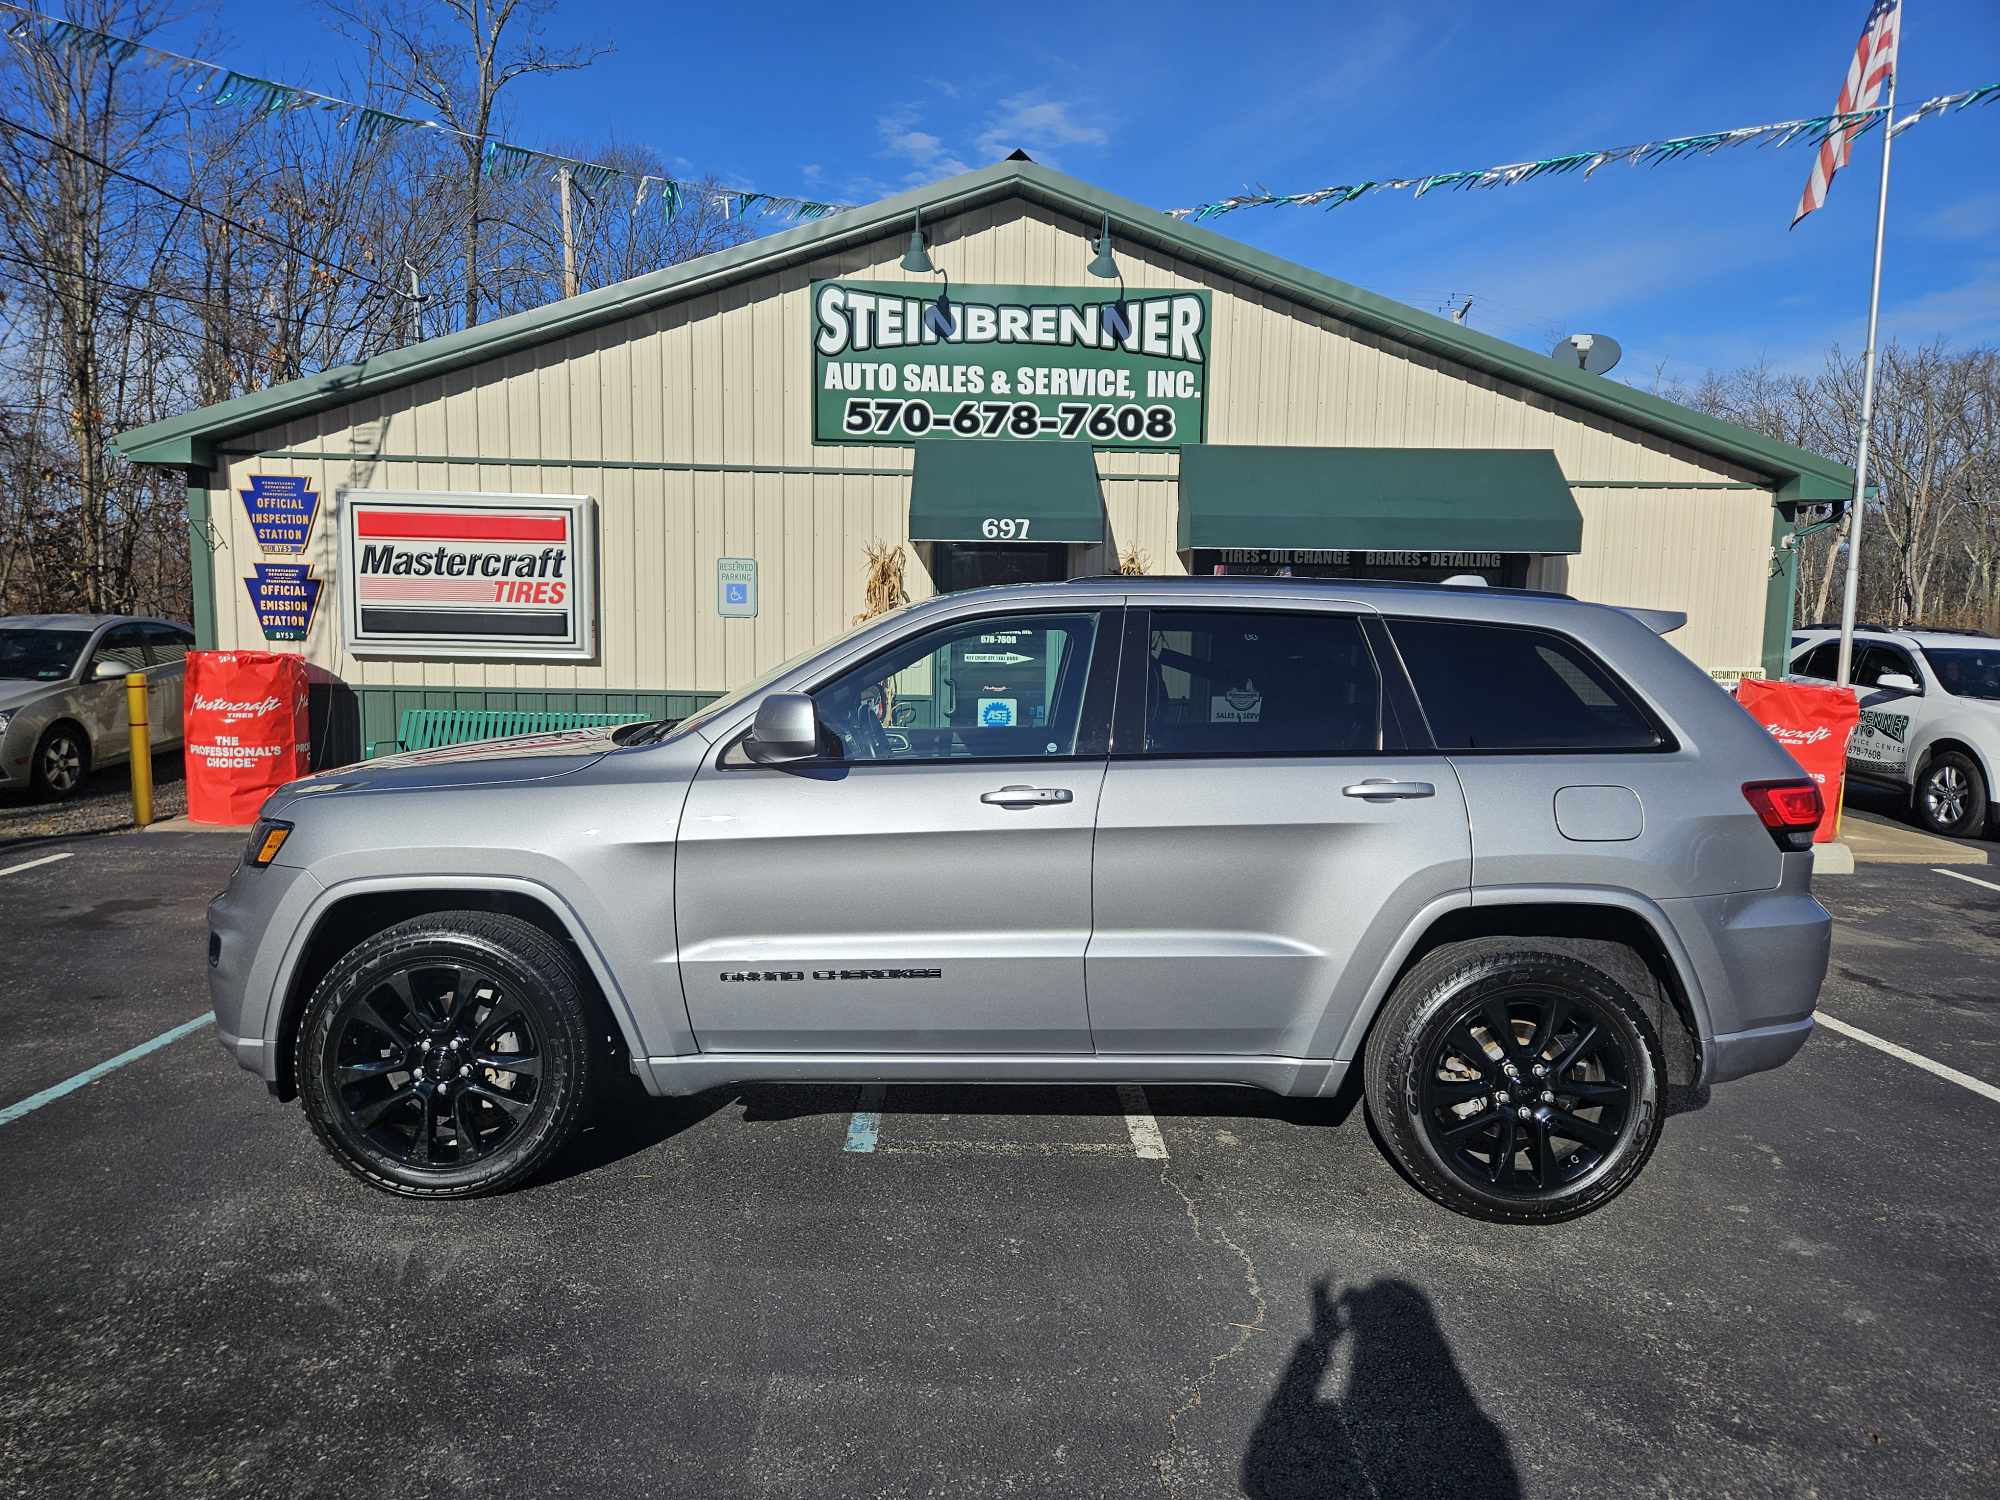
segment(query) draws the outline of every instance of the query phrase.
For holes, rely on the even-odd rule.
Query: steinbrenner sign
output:
[[[587,497],[534,495],[347,490],[340,493],[341,597],[345,644],[355,654],[582,660],[594,656],[597,558],[593,503]]]
[[[1204,441],[1212,304],[1207,291],[950,285],[943,298],[931,282],[816,281],[811,285],[815,443],[901,444],[936,439],[1075,442],[1106,448],[1163,449]]]

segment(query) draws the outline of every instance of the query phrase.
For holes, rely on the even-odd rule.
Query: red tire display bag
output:
[[[1746,678],[1738,683],[1736,696],[1739,704],[1765,727],[1821,789],[1824,811],[1813,841],[1826,843],[1836,837],[1847,747],[1859,720],[1858,702],[1852,688]]]
[[[185,751],[189,818],[197,822],[250,825],[271,790],[308,772],[309,740],[307,676],[302,657],[268,652],[195,651],[188,653],[184,693]]]

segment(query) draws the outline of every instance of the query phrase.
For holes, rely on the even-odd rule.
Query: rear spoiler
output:
[[[1658,635],[1665,636],[1683,627],[1689,618],[1685,612],[1679,611],[1647,609],[1634,607],[1620,607],[1622,611],[1636,619]]]

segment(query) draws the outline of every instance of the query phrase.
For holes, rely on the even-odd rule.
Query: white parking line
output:
[[[213,1013],[197,1017],[65,1080],[0,1110],[0,1126],[8,1125],[28,1114],[89,1084],[119,1067],[145,1056],[212,1022]]]
[[[1168,1156],[1167,1149],[1142,1087],[1138,1085],[1119,1085],[1117,1089],[1133,1150],[1137,1157],[1144,1160],[1165,1160]]]
[[[1995,1103],[2000,1103],[2000,1089],[1960,1071],[1932,1060],[1899,1045],[1837,1019],[1821,1011],[1816,1016],[1817,1023],[1969,1090]]]
[[[2000,884],[1980,879],[1949,868],[1934,867],[1934,872],[1976,885],[1991,891],[2000,892]]]
[[[52,854],[4,868],[0,868],[0,877],[23,872],[73,857],[73,853],[67,851]]]

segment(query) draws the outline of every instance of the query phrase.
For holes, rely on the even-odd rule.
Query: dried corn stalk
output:
[[[852,622],[858,624],[905,605],[909,600],[904,584],[904,550],[900,544],[877,541],[865,547],[866,570],[864,578],[865,607]]]
[[[1122,549],[1118,556],[1118,572],[1122,575],[1133,576],[1144,575],[1148,572],[1150,563],[1149,555],[1135,544]]]

